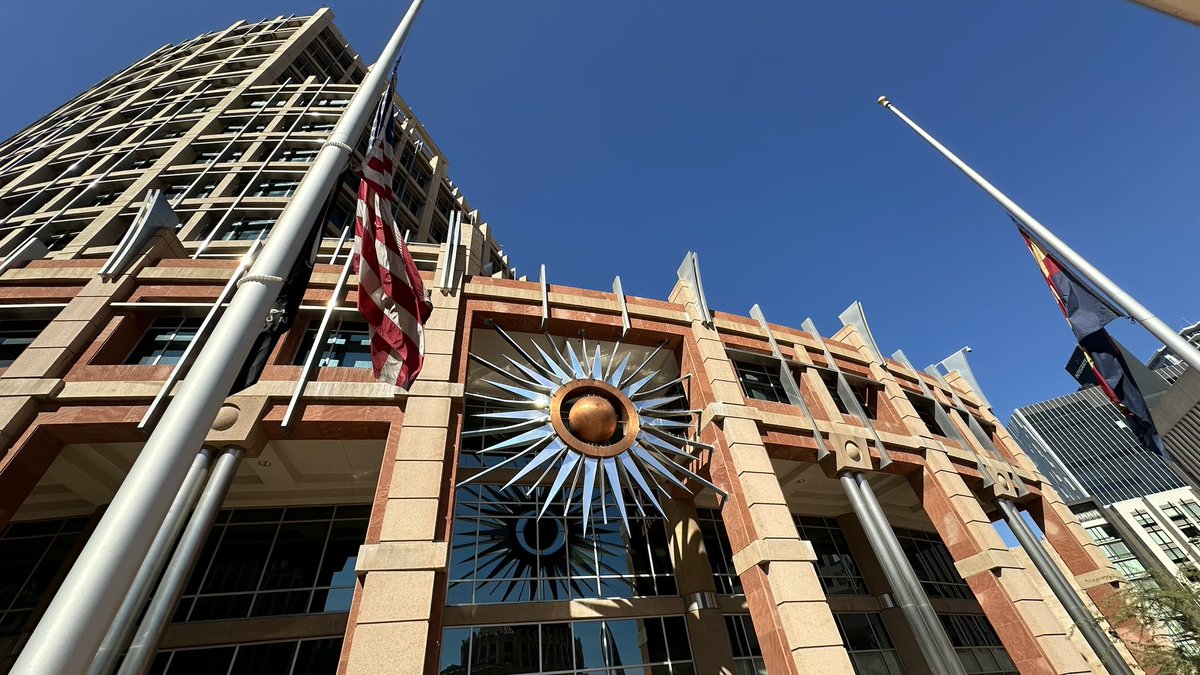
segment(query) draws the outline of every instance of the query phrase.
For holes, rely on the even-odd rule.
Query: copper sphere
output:
[[[616,431],[618,419],[617,412],[612,403],[603,397],[595,395],[585,395],[576,401],[572,406],[568,414],[568,421],[571,431],[580,439],[589,443],[603,443],[609,441]]]

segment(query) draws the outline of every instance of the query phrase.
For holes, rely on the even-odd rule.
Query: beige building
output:
[[[1109,636],[1101,613],[1123,581],[961,373],[927,373],[881,353],[855,306],[827,339],[810,324],[797,328],[708,309],[695,256],[688,255],[666,300],[639,297],[516,279],[489,228],[454,188],[438,148],[410,114],[403,124],[397,212],[434,297],[423,372],[408,392],[373,381],[352,278],[341,290],[354,182],[349,180],[327,215],[326,238],[296,324],[279,340],[258,383],[228,398],[205,444],[215,452],[244,451],[222,507],[190,565],[151,673],[772,673],[1130,673],[1102,657],[1134,662],[1122,639],[1136,639],[1128,625]],[[267,234],[364,69],[323,10],[314,15],[233,26],[157,52],[104,81],[0,145],[0,567],[0,672],[10,668],[142,446],[178,376],[183,376],[243,259]],[[107,266],[152,188],[165,191],[180,226],[158,230],[125,270]],[[1020,507],[1045,531],[1050,568],[1009,552],[992,523]],[[1100,621],[1099,644],[1069,618],[1074,607]],[[1057,596],[1046,577],[1073,590]]]
[[[1200,1],[1196,0],[1133,0],[1138,3],[1155,10],[1194,24],[1200,25]]]

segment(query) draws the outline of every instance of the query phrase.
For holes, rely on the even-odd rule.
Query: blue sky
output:
[[[1197,159],[1200,155],[1200,30],[1124,1],[1009,0],[988,2],[737,3],[675,0],[428,0],[400,70],[401,91],[451,160],[451,174],[495,229],[517,268],[532,275],[545,262],[551,282],[605,290],[619,273],[629,294],[665,298],[685,251],[698,250],[711,305],[744,315],[757,302],[773,322],[797,326],[810,315],[827,336],[837,329],[837,314],[855,299],[863,301],[882,349],[902,348],[921,367],[969,344],[977,376],[1004,421],[1013,408],[1075,390],[1064,368],[1073,340],[1021,240],[1001,210],[874,101],[883,93],[1174,327],[1200,320],[1194,272],[1200,210]],[[170,3],[129,0],[121,3],[42,2],[12,4],[0,29],[0,137],[6,137],[96,81],[160,46],[245,19],[314,11],[315,5],[252,0]],[[404,3],[333,2],[338,25],[361,53],[371,60],[404,10]],[[1142,357],[1158,346],[1139,328],[1122,323],[1113,332]]]

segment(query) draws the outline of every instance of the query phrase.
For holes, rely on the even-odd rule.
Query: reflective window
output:
[[[355,581],[355,563],[358,549],[365,539],[370,508],[366,506],[339,506],[335,507],[294,507],[270,509],[243,509],[222,511],[207,540],[176,611],[174,621],[194,621],[322,612],[349,612]]]
[[[901,675],[905,672],[893,644],[879,615],[872,613],[835,613],[834,617],[856,673],[863,675]]]
[[[193,340],[202,321],[200,317],[174,317],[158,317],[146,331],[141,340],[125,360],[125,364],[140,365],[176,365],[186,348]]]
[[[764,363],[741,360],[734,360],[733,364],[746,397],[750,399],[787,403],[789,400],[783,388],[778,363],[769,365]]]
[[[314,162],[319,150],[307,148],[286,148],[275,157],[275,161],[290,162]]]
[[[31,344],[48,324],[50,320],[5,320],[0,322],[0,368],[6,368],[12,365],[15,359]]]
[[[631,534],[625,534],[614,505],[608,504],[609,522],[590,520],[585,533],[578,498],[564,515],[563,496],[559,496],[539,520],[538,515],[542,495],[537,492],[527,496],[521,487],[502,490],[495,486],[473,485],[457,490],[448,596],[448,604],[546,601],[601,597],[620,598],[677,594],[663,521],[656,517],[641,517],[631,502],[628,507]]]
[[[46,247],[48,252],[54,252],[62,250],[76,238],[81,231],[81,228],[67,228],[48,234],[40,236]]]
[[[252,241],[266,237],[275,223],[275,219],[240,219],[225,224],[221,231],[220,239],[226,241],[241,241],[245,240]]]
[[[950,553],[938,535],[930,533],[900,528],[893,528],[908,559],[928,596],[932,598],[949,598],[968,599],[974,597],[967,584],[958,573]]]
[[[252,193],[252,196],[263,197],[289,197],[293,195],[299,184],[299,180],[268,180],[259,185]]]
[[[153,675],[335,675],[344,638],[334,638],[211,647],[195,649],[159,651],[149,672]]]
[[[357,321],[334,321],[331,325],[324,342],[325,347],[318,362],[319,367],[372,368],[369,331],[366,323]],[[313,345],[319,325],[319,321],[314,320],[306,330],[293,361],[293,365],[303,365]]]
[[[965,614],[963,615],[943,615],[939,617],[952,643],[965,670],[970,675],[1017,675],[1018,671],[1002,645],[1000,640],[985,616]]]
[[[836,519],[822,517],[794,516],[795,523],[802,539],[810,540],[817,556],[817,571],[823,589],[828,595],[868,595],[868,590],[850,550],[848,543]]]
[[[591,675],[621,675],[635,671],[659,675],[691,675],[695,672],[685,622],[682,617],[656,617],[641,619],[448,628],[443,632],[442,652],[438,671],[440,675],[551,673],[587,673]]]
[[[0,637],[14,635],[19,632],[48,591],[57,574],[76,546],[88,521],[87,517],[70,519],[11,523],[0,531]]]
[[[758,640],[749,614],[742,615],[728,615],[724,616],[734,659],[735,675],[768,675]]]
[[[743,594],[743,589],[739,577],[736,573],[732,561],[732,548],[719,510],[697,508],[697,521],[702,534],[706,552],[712,570],[717,593],[726,594]]]

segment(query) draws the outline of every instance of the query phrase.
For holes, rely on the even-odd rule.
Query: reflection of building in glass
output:
[[[1096,655],[1066,620],[1046,621],[1058,599],[1025,597],[1034,568],[999,556],[997,498],[1011,499],[1039,520],[1071,576],[1098,605],[1113,589],[1114,573],[962,375],[935,376],[879,354],[863,321],[848,321],[831,336],[709,309],[694,256],[688,256],[668,297],[656,299],[528,281],[515,275],[492,230],[449,178],[448,161],[407,107],[401,104],[395,212],[432,296],[424,371],[408,392],[378,384],[367,370],[370,338],[352,303],[355,281],[333,298],[348,255],[357,178],[347,171],[323,221],[320,255],[296,321],[270,352],[259,383],[228,398],[204,443],[245,450],[227,497],[193,565],[152,670],[156,673],[606,673],[924,673],[932,668],[917,636],[939,637],[969,673],[1088,672]],[[0,580],[0,673],[11,667],[145,443],[178,367],[186,382],[195,346],[207,339],[206,315],[220,311],[239,260],[270,232],[366,69],[323,9],[314,15],[239,24],[161,49],[83,93],[0,144]],[[99,274],[151,190],[162,190],[180,225],[162,230],[111,280]],[[1190,526],[1156,503],[1161,531],[1187,539]],[[915,620],[900,594],[927,599],[941,621]],[[550,276],[585,250],[549,262]],[[872,545],[895,534],[895,549]]]

